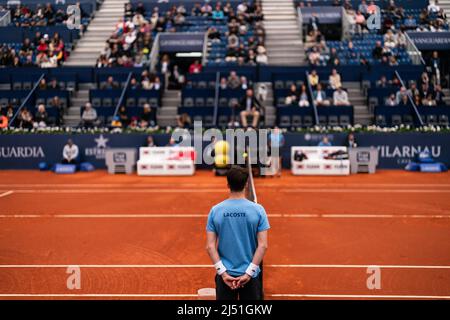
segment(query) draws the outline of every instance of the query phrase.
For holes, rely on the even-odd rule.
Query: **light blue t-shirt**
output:
[[[252,259],[257,247],[257,233],[261,232],[270,228],[266,212],[262,206],[246,199],[228,199],[213,207],[209,214],[207,224],[207,231],[216,233],[218,240],[218,252],[221,259],[229,274],[233,276],[239,276],[244,274]],[[260,273],[258,269],[255,277]]]

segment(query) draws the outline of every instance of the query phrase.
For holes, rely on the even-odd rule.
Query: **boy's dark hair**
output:
[[[247,183],[249,175],[248,170],[238,166],[233,166],[228,170],[227,175],[227,180],[229,187],[232,192],[239,192],[243,191]]]

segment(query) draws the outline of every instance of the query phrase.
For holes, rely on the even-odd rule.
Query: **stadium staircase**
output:
[[[178,112],[178,108],[181,104],[181,90],[168,90],[166,89],[163,94],[162,101],[162,105],[159,109],[157,115],[157,122],[160,127],[174,127],[178,124],[176,120]]]
[[[85,103],[89,101],[89,90],[95,87],[95,85],[91,83],[79,83],[78,88],[74,93],[70,100],[70,105],[64,117],[64,125],[68,127],[74,127],[78,126],[81,120],[81,107],[85,105]]]
[[[111,36],[119,19],[123,17],[124,11],[124,6],[127,0],[104,0],[104,1],[84,35],[75,48],[65,65],[66,66],[93,66],[95,63],[102,49],[104,48],[106,40]]]
[[[348,94],[348,98],[350,102],[354,108],[354,123],[362,125],[369,125],[373,123],[373,114],[369,110],[367,103],[367,99],[362,90],[360,82],[344,82],[343,87],[347,89]]]
[[[444,11],[447,17],[447,21],[449,21],[450,19],[450,0],[440,0],[439,3],[440,9],[441,7]]]
[[[279,65],[305,65],[305,51],[298,24],[294,4],[292,0],[262,0],[263,7],[264,23],[266,34],[266,45],[268,58],[270,64]]]

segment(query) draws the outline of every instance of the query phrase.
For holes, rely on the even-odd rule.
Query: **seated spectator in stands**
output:
[[[221,5],[220,3],[216,3],[215,9],[212,12],[212,18],[215,20],[220,20],[224,19],[224,12],[222,10]]]
[[[336,106],[349,106],[350,104],[350,103],[348,99],[348,95],[346,91],[341,88],[343,87],[338,87],[336,91],[333,94],[333,104]]]
[[[268,64],[268,57],[266,53],[266,49],[264,46],[260,45],[257,48],[256,63],[259,64],[265,65]]]
[[[132,90],[136,90],[141,88],[140,84],[139,83],[134,76],[130,81],[129,88]]]
[[[204,16],[211,16],[212,14],[212,10],[213,12],[212,6],[207,2],[205,2],[201,8],[201,15]]]
[[[18,116],[18,121],[20,129],[21,128],[28,129],[32,129],[33,127],[33,118],[31,114],[27,108],[25,107],[23,107]]]
[[[425,106],[435,106],[437,105],[436,102],[433,97],[433,95],[430,91],[430,93],[428,93],[426,97],[422,99],[422,105]]]
[[[116,82],[112,76],[110,76],[106,79],[108,80],[102,84],[101,87],[102,90],[108,90],[117,89],[119,88],[119,84]]]
[[[245,76],[241,76],[240,79],[241,84],[240,86],[242,90],[247,90],[250,86],[250,85],[246,77]]]
[[[386,99],[385,104],[387,106],[396,106],[398,105],[395,94],[392,94]]]
[[[35,114],[33,126],[37,128],[46,128],[49,123],[48,114],[46,111],[45,106],[44,104],[40,104],[38,107],[36,114]]]
[[[118,112],[119,121],[121,122],[121,126],[123,127],[127,127],[129,125],[130,121],[126,107],[122,105],[119,109]]]
[[[404,23],[404,27],[407,29],[415,29],[417,26],[417,21],[414,16],[410,15],[405,19]]]
[[[22,44],[21,48],[19,52],[19,56],[21,57],[25,57],[33,54],[34,50],[34,47],[32,43],[29,38],[25,38]]]
[[[399,103],[397,104],[400,106],[401,106],[405,107],[410,106],[410,102],[407,94],[403,94],[405,95],[401,95],[401,99]]]
[[[178,128],[190,128],[192,122],[190,116],[186,113],[182,113],[182,114],[177,116],[177,124]]]
[[[320,80],[316,70],[315,69],[311,71],[311,72],[308,76],[308,80],[310,84],[313,89],[316,89],[318,85]]]
[[[63,149],[63,156],[62,163],[65,164],[75,164],[77,163],[77,159],[79,155],[79,149],[77,145],[73,143],[72,139],[68,139],[68,140],[66,144]]]
[[[3,129],[8,127],[9,120],[7,116],[1,112],[1,105],[0,107],[0,129]]]
[[[313,92],[313,96],[314,102],[317,106],[329,106],[330,104],[330,102],[327,97],[326,92],[322,89],[322,85],[319,83],[318,82],[317,89]]]
[[[388,30],[386,34],[384,36],[384,45],[390,48],[394,48],[397,46],[396,37],[392,31],[393,30]]]
[[[289,91],[285,99],[285,104],[288,105],[296,104],[298,103],[299,93],[295,84],[292,84],[290,87]]]
[[[46,90],[47,88],[47,83],[45,79],[46,78],[42,78],[39,83],[38,88],[40,90]]]
[[[226,77],[221,77],[219,84],[220,89],[222,90],[226,90],[228,88],[227,79]]]
[[[318,146],[321,147],[328,147],[332,146],[332,145],[327,136],[324,136],[320,142],[319,142]]]
[[[55,108],[57,111],[58,116],[56,120],[56,125],[59,125],[63,123],[63,116],[65,112],[64,106],[59,96],[54,96],[50,101],[48,104],[48,107],[53,108]]]
[[[413,96],[413,100],[416,106],[420,106],[422,103],[422,99],[420,95],[421,94],[415,94],[417,95]]]
[[[183,85],[185,81],[185,77],[181,72],[179,69],[178,65],[174,65],[173,67],[173,71],[169,73],[169,84],[168,88],[170,89],[179,90]]]
[[[111,121],[111,128],[122,128],[123,126],[121,121],[120,120],[119,116],[114,116]]]
[[[381,41],[377,41],[375,47],[372,52],[372,57],[375,59],[380,61],[382,59],[383,55],[383,47]]]
[[[332,89],[336,90],[336,89],[341,87],[342,85],[341,81],[341,77],[339,73],[338,73],[336,69],[333,69],[331,74],[329,77],[329,84]]]
[[[58,85],[58,80],[57,82],[56,78],[52,78],[50,82],[47,86],[47,89],[50,90],[59,90],[61,89],[59,83]]]
[[[231,71],[229,76],[227,80],[227,84],[230,89],[236,89],[240,87],[241,85],[241,81],[239,77],[236,72],[237,71]]]
[[[300,91],[299,97],[299,101],[298,105],[301,107],[309,107],[309,105],[310,105],[308,96],[307,92],[306,85],[302,85]]]
[[[96,110],[92,106],[90,102],[87,102],[84,109],[82,113],[81,122],[81,126],[85,128],[87,128],[94,127],[97,123],[98,118]]]
[[[420,90],[420,94],[422,98],[422,99],[427,97],[429,94],[433,94],[434,92],[433,88],[427,83],[423,83],[421,88]]]
[[[152,109],[148,103],[147,103],[143,105],[143,110],[140,116],[140,127],[142,128],[155,127],[156,125],[156,114],[154,110]]]
[[[397,33],[396,35],[396,39],[397,47],[400,48],[406,48],[407,43],[407,39],[403,29],[402,27]]]
[[[253,117],[252,127],[257,128],[258,125],[262,107],[260,103],[256,98],[252,89],[248,89],[245,96],[240,102],[240,107],[242,111],[240,112],[241,122],[243,127],[246,128],[248,127],[247,118],[249,116]]]
[[[440,106],[446,105],[445,100],[444,102],[445,95],[442,91],[442,89],[441,85],[436,85],[435,89],[434,98],[436,102],[437,105]]]
[[[364,29],[365,29],[366,23],[366,19],[364,15],[361,11],[358,10],[354,18],[356,27],[356,33],[361,34],[362,34]]]
[[[189,73],[192,74],[200,73],[202,70],[202,66],[199,60],[195,60],[190,66],[189,69]]]
[[[408,97],[408,93],[406,88],[403,85],[398,92],[397,90],[396,97],[397,104],[400,104],[404,96]]]
[[[376,83],[376,87],[383,88],[389,87],[388,86],[389,84],[385,75],[384,75],[382,76],[381,76],[380,80],[377,80]]]
[[[321,57],[321,55],[316,46],[312,48],[308,56],[309,63],[312,65],[320,65]]]
[[[438,0],[430,0],[427,8],[429,13],[433,13],[435,14],[437,13],[441,10],[438,4]]]
[[[408,95],[411,97],[413,97],[417,95],[420,95],[420,91],[417,88],[417,86],[415,82],[414,82],[410,84],[410,88],[407,91]]]

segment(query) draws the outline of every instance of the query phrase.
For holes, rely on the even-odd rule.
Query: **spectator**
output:
[[[237,75],[236,71],[231,71],[227,81],[227,84],[230,89],[236,89],[240,87],[241,86],[241,82],[239,77]]]
[[[398,104],[395,94],[392,94],[386,99],[385,104],[387,106],[397,106]]]
[[[410,102],[407,94],[405,94],[400,96],[401,98],[400,103],[399,101],[398,105],[404,107],[410,106]]]
[[[301,107],[309,107],[309,100],[307,92],[306,87],[307,86],[303,85],[302,84],[301,89],[299,96],[299,104],[297,104]]]
[[[48,123],[49,123],[48,114],[45,109],[45,105],[44,104],[40,104],[34,118],[34,124],[33,122],[34,127],[44,128],[47,127]]]
[[[337,71],[336,69],[333,69],[331,74],[329,77],[329,84],[332,89],[335,90],[338,88],[340,88],[342,85],[341,81],[341,77]]]
[[[127,127],[129,125],[130,121],[126,107],[122,105],[123,106],[120,106],[118,113],[119,121],[121,122],[121,126],[123,127]]]
[[[30,129],[33,128],[33,118],[31,114],[27,108],[25,106],[20,112],[18,116],[19,127],[22,128],[26,129]]]
[[[202,66],[198,60],[196,60],[190,65],[189,69],[189,73],[192,74],[200,73],[202,70]]]
[[[297,88],[295,84],[292,84],[290,87],[289,91],[285,99],[285,104],[288,105],[297,104],[298,98],[299,98],[299,94]]]
[[[422,101],[422,105],[425,106],[436,106],[436,102],[433,97],[433,94],[431,92],[426,95],[426,96]]]
[[[319,77],[316,70],[315,69],[311,71],[311,72],[308,76],[308,80],[312,88],[315,90],[319,83]]]
[[[441,85],[436,85],[435,90],[434,98],[435,100],[437,105],[440,106],[446,105],[445,101],[444,100],[445,96],[443,92],[442,93],[442,89]]]
[[[60,86],[57,81],[56,78],[52,78],[50,82],[47,87],[48,90],[54,90],[56,91],[61,89]]]
[[[51,108],[55,108],[57,111],[56,125],[61,125],[63,122],[63,116],[65,112],[64,106],[62,102],[59,97],[60,96],[54,96],[47,105]]]
[[[191,125],[191,119],[187,113],[182,113],[182,114],[177,116],[177,124],[179,128],[189,128]]]
[[[405,87],[403,85],[398,92],[397,90],[396,97],[397,104],[400,104],[403,98],[403,96],[404,96],[408,97],[408,93]]]
[[[8,123],[9,121],[8,117],[4,114],[3,113],[1,109],[1,105],[0,108],[0,129],[3,129],[8,127]]]
[[[420,91],[417,88],[417,86],[415,82],[414,82],[410,84],[410,88],[407,90],[407,94],[411,97],[413,97],[417,95],[420,95]]]
[[[247,121],[247,117],[249,116],[253,117],[252,125],[255,129],[258,125],[262,107],[259,101],[254,97],[253,89],[246,90],[246,95],[241,99],[240,106],[242,110],[240,113],[241,121],[243,127],[246,128],[248,127]]]
[[[68,139],[68,140],[63,150],[63,158],[62,163],[65,164],[76,164],[79,153],[79,149],[77,145],[73,143],[72,139]]]
[[[96,125],[98,119],[96,110],[92,107],[91,103],[87,102],[83,111],[82,116],[81,126],[86,128],[93,127]]]
[[[380,61],[382,59],[383,55],[383,47],[381,41],[377,41],[375,47],[372,52],[372,57],[375,59]]]
[[[376,86],[380,88],[384,88],[388,87],[389,84],[385,75],[383,75],[382,77],[381,75],[380,81],[379,79],[376,83]]]
[[[319,142],[318,146],[321,147],[328,147],[332,146],[332,145],[329,140],[327,136],[324,136],[320,142]]]
[[[153,136],[149,135],[147,138],[146,143],[146,147],[157,147],[157,146],[154,140]]]
[[[140,127],[142,128],[155,127],[156,125],[156,115],[154,111],[147,102],[143,107],[143,110],[140,116]]]
[[[313,94],[314,103],[318,106],[329,106],[330,104],[330,102],[327,97],[326,92],[322,89],[322,85],[319,83],[318,82],[317,88],[318,89],[314,91]]]
[[[357,144],[354,134],[351,132],[350,132],[347,137],[347,141],[346,145],[349,149],[353,148],[357,148],[358,145]]]
[[[336,106],[349,106],[350,104],[348,99],[348,95],[346,91],[341,88],[343,87],[338,87],[336,91],[333,94],[333,104]]]
[[[107,81],[102,84],[101,89],[104,90],[108,90],[117,89],[119,88],[119,84],[116,82],[112,76],[108,76]]]

